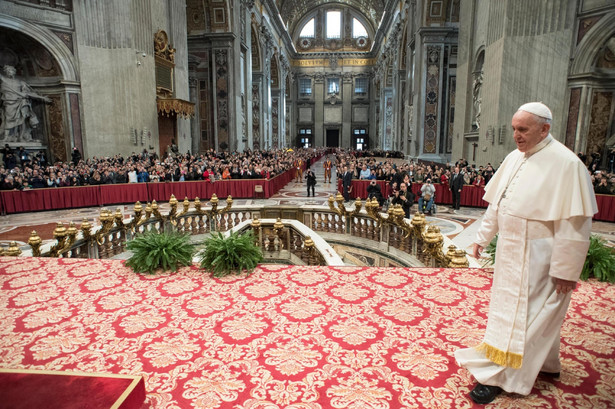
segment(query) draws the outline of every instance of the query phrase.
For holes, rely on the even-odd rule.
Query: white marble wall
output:
[[[99,0],[74,1],[75,29],[80,67],[83,112],[84,152],[86,157],[111,155],[121,152],[140,151],[151,146],[158,151],[158,117],[156,104],[155,71],[153,41],[155,32],[161,28],[167,32],[171,44],[176,50],[175,60],[176,64],[174,81],[176,98],[189,100],[188,81],[185,6],[181,0],[136,0],[131,2]],[[178,119],[179,150],[184,151],[191,148],[189,120]],[[132,128],[139,134],[145,131],[148,136],[142,144],[135,145],[130,138]]]
[[[471,163],[482,164],[488,163],[497,164],[515,147],[510,130],[510,121],[517,108],[525,102],[542,101],[550,107],[554,115],[552,131],[557,138],[563,140],[565,131],[567,102],[567,74],[575,24],[576,4],[567,0],[554,0],[546,2],[537,2],[529,0],[513,0],[493,2],[486,0],[462,0],[460,22],[456,111],[454,129],[454,137],[452,158],[466,157]],[[471,132],[472,116],[472,84],[477,55],[482,49],[485,54],[483,69],[484,78],[482,87],[481,122],[478,132],[478,148],[474,160],[471,156],[473,139],[464,138]],[[493,138],[486,136],[493,129]],[[500,137],[502,128],[505,133]]]

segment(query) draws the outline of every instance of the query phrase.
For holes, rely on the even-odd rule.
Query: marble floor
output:
[[[88,208],[61,210],[42,212],[15,214],[0,216],[0,245],[7,246],[10,241],[14,240],[25,249],[29,234],[32,230],[42,230],[52,231],[56,223],[61,222],[66,224],[73,222],[78,225],[82,222],[84,218],[94,225],[98,225],[98,218],[101,208],[97,207]],[[315,190],[315,196],[307,196],[306,182],[299,183],[291,182],[275,195],[268,199],[239,199],[235,200],[236,205],[259,203],[267,206],[286,205],[327,205],[329,196],[337,193],[337,184],[335,180],[331,183],[324,183],[323,158],[311,166],[317,177],[317,184]],[[455,214],[451,213],[450,208],[446,206],[438,206],[437,216],[427,217],[428,221],[439,226],[443,234],[449,237],[458,248],[469,250],[473,241],[485,209],[477,208],[463,207]],[[593,232],[599,234],[615,246],[615,223],[601,222],[593,222]],[[114,206],[110,210],[120,209],[126,218],[133,213],[133,204]],[[160,204],[163,214],[167,210],[168,204]]]

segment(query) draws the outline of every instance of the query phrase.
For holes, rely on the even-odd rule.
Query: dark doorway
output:
[[[326,132],[326,146],[329,147],[339,147],[339,129],[327,129]]]
[[[168,116],[159,115],[158,120],[159,142],[159,147],[160,151],[158,152],[160,157],[163,158],[167,152],[169,147],[175,139],[176,131],[176,123],[177,119],[175,115]]]

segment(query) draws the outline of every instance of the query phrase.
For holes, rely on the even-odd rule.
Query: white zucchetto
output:
[[[518,108],[518,111],[523,111],[531,113],[545,119],[552,120],[552,114],[550,110],[547,106],[540,102],[531,102],[525,104]]]

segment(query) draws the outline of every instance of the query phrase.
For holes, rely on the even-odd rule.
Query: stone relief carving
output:
[[[413,139],[413,130],[412,128],[414,111],[414,107],[413,105],[409,105],[408,107],[407,105],[407,140],[410,141]]]
[[[258,83],[252,83],[252,123],[253,145],[253,149],[260,149],[261,144],[260,135],[260,87]]]
[[[32,141],[32,130],[38,128],[40,122],[32,107],[33,101],[40,101],[50,104],[52,100],[44,96],[39,95],[23,80],[15,77],[16,69],[10,65],[3,66],[3,74],[0,74],[0,99],[2,104],[0,108],[0,140],[7,142],[28,142]]]
[[[288,104],[286,107],[285,120],[286,120],[285,139],[285,145],[287,146],[291,146],[292,144],[292,138],[290,133],[291,127],[291,112],[290,107]]]
[[[242,135],[241,137],[243,142],[246,142],[248,138],[248,134],[246,116],[246,107],[245,96],[242,92],[241,97],[241,121]]]
[[[394,134],[393,125],[394,127],[393,120],[393,115],[392,96],[387,94],[385,101],[385,137],[383,145],[385,149],[390,149],[394,148],[393,146]]]
[[[338,62],[339,58],[337,54],[336,53],[332,53],[330,56],[329,61],[330,68],[335,70],[336,69],[338,68]]]
[[[272,130],[273,145],[272,145],[274,149],[278,148],[279,132],[279,108],[278,110],[279,98],[272,98],[272,108],[271,112]]]
[[[64,125],[63,112],[61,105],[61,101],[59,97],[53,97],[53,102],[50,106],[49,111],[50,137],[49,138],[50,149],[53,157],[60,161],[66,161],[68,155],[66,151],[65,136],[66,134]]]

